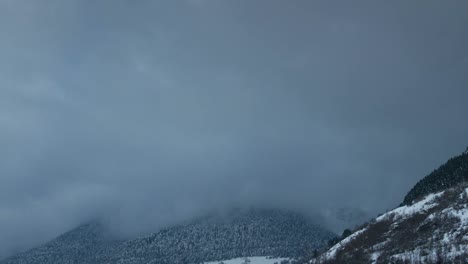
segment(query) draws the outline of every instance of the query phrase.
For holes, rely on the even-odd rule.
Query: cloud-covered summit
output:
[[[428,1],[423,4],[404,1],[382,2],[368,1],[332,3],[328,1],[73,1],[6,1],[0,3],[0,203],[0,255],[35,245],[91,218],[106,217],[127,234],[142,232],[188,218],[208,210],[244,205],[288,207],[314,212],[332,208],[355,207],[374,213],[393,207],[412,184],[450,156],[459,153],[467,143],[468,54],[467,3]]]

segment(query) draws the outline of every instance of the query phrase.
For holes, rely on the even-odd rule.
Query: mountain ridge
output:
[[[468,147],[462,154],[451,158],[445,163],[428,175],[415,184],[405,197],[402,205],[407,205],[411,204],[414,200],[420,198],[425,195],[452,187],[459,183],[464,181],[468,181]]]
[[[209,216],[166,228],[139,238],[128,240],[113,240],[108,238],[102,225],[98,223],[90,223],[81,226],[39,247],[3,260],[0,264],[49,264],[53,263],[76,264],[92,264],[119,263],[123,264],[156,263],[160,264],[169,263],[197,263],[242,257],[261,256],[297,257],[324,245],[334,234],[315,224],[311,220],[299,213],[277,209],[249,209],[249,210],[233,212],[220,216]]]
[[[398,207],[376,218],[343,237],[317,257],[311,259],[308,263],[315,264],[353,263],[357,264],[368,263],[378,264],[383,263],[403,264],[436,263],[468,263],[468,220],[468,150],[460,155],[450,159],[432,173],[420,180],[405,197],[404,202]]]

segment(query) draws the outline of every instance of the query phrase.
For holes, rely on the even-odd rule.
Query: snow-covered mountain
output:
[[[468,263],[468,188],[464,185],[436,193],[427,196],[411,205],[399,207],[377,218],[331,248],[317,260],[311,263],[397,263],[407,261],[411,263],[446,263],[450,261],[457,263]]]
[[[340,263],[409,263],[413,264],[426,263],[468,263],[468,153],[464,151],[462,155],[453,158],[423,179],[409,192],[401,206],[378,217],[366,224],[356,229],[354,233],[343,239],[310,262],[315,264]]]
[[[119,263],[124,264],[156,264],[199,263],[211,261],[219,261],[252,256],[298,257],[324,245],[334,234],[313,223],[310,219],[300,214],[283,210],[251,210],[236,210],[226,214],[209,216],[161,230],[156,233],[139,238],[126,241],[113,241],[106,234],[103,227],[97,223],[93,223],[81,226],[40,247],[4,260],[0,264],[66,264],[70,263],[91,264]]]

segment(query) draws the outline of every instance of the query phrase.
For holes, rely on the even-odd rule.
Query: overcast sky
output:
[[[316,212],[343,207],[359,208],[373,214],[395,207],[414,183],[452,156],[461,153],[468,144],[468,1],[280,1],[268,0],[210,1],[206,0],[174,1],[2,0],[0,6],[0,256],[41,243],[89,219],[103,217],[127,234],[141,233],[214,209],[235,206],[264,206],[293,208]]]

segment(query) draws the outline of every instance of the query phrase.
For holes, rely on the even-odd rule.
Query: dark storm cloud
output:
[[[462,151],[467,142],[468,55],[467,3],[460,1],[352,1],[156,1],[7,1],[0,2],[0,145],[0,255],[37,244],[89,219],[103,217],[127,235],[143,232],[214,209],[245,205],[290,207],[316,212],[342,207],[360,208],[373,214],[397,205],[406,191],[419,179],[449,157]]]

